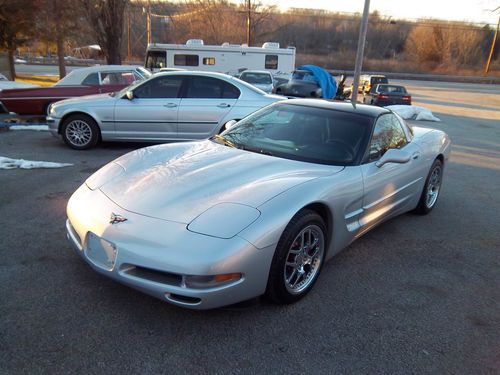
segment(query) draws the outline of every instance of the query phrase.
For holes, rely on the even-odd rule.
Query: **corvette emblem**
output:
[[[109,223],[114,224],[122,222],[129,220],[128,219],[120,215],[119,215],[112,213],[110,217],[110,219]]]

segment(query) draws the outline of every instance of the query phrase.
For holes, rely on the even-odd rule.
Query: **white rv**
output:
[[[149,44],[147,49],[145,67],[152,71],[157,71],[162,68],[210,71],[220,72],[232,75],[236,75],[246,69],[259,70],[266,70],[270,72],[276,77],[289,78],[295,66],[295,47],[280,48],[279,43],[267,42],[260,47],[249,47],[245,44],[237,45],[226,43],[220,45],[204,45],[203,40],[191,39],[185,45],[175,44]]]

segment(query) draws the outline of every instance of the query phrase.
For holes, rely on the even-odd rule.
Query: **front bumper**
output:
[[[100,190],[92,191],[83,184],[71,198],[68,205],[67,237],[79,255],[96,271],[124,284],[165,301],[184,307],[195,309],[210,309],[243,301],[263,294],[266,288],[269,270],[274,252],[274,246],[258,249],[245,240],[237,236],[230,239],[221,239],[191,232],[186,229],[186,224],[156,219],[129,212],[114,204]],[[242,278],[216,287],[196,288],[186,286],[185,279],[187,275],[203,276],[224,274],[241,272]],[[116,258],[108,264],[96,261],[89,251],[89,235],[114,243]],[[127,217],[125,222],[110,224],[109,219],[111,212]]]
[[[51,116],[47,116],[46,119],[50,133],[55,137],[59,137],[59,135],[60,135],[58,130],[59,128],[60,119]]]

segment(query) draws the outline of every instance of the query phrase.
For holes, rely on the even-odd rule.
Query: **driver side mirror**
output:
[[[238,121],[236,120],[231,120],[229,121],[225,124],[224,129],[227,130],[233,127]]]
[[[409,162],[411,158],[410,154],[405,150],[403,149],[388,149],[384,154],[375,164],[378,168],[382,167],[384,164],[389,163],[396,163],[403,164]]]
[[[126,96],[128,100],[133,100],[134,98],[134,94],[132,90],[128,90],[126,93]]]

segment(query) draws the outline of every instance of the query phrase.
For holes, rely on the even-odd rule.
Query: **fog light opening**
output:
[[[216,287],[230,283],[238,281],[242,278],[242,273],[229,273],[227,274],[223,274],[207,276],[196,276],[198,275],[185,276],[185,286],[188,288],[202,289]]]

